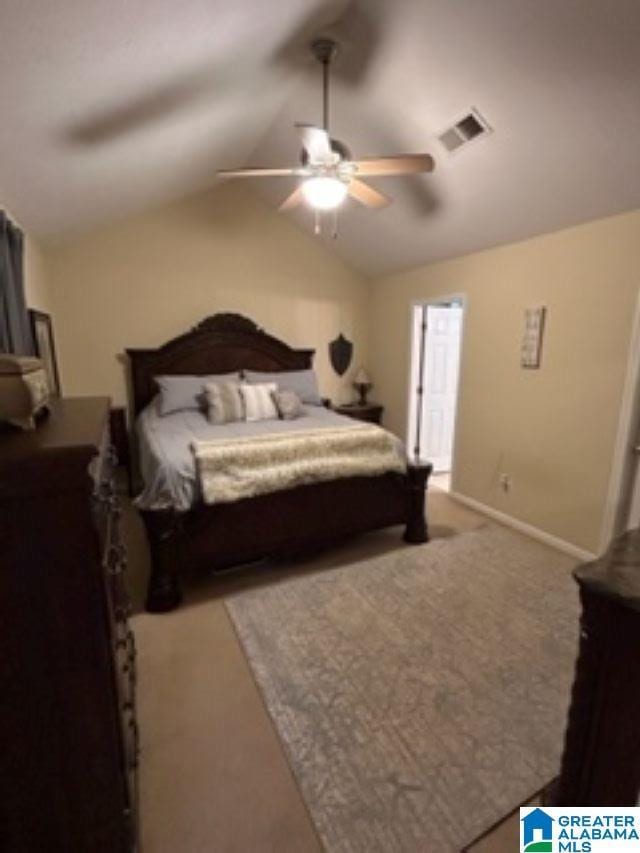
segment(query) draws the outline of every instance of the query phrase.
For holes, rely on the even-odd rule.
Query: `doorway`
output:
[[[609,487],[602,525],[598,553],[603,554],[611,544],[612,539],[626,531],[640,527],[640,290],[637,296],[630,338],[626,373],[620,406],[617,437],[613,455]]]
[[[408,431],[407,447],[414,462],[429,462],[434,466],[430,483],[449,492],[451,481],[460,368],[460,361],[463,326],[464,304],[462,297],[452,297],[443,300],[414,304],[412,308],[411,327],[412,331]]]

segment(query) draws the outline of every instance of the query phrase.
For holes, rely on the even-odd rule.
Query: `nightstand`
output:
[[[333,409],[339,414],[345,415],[358,420],[379,424],[381,423],[384,406],[374,403],[370,403],[363,405],[357,404],[348,404],[336,406]]]

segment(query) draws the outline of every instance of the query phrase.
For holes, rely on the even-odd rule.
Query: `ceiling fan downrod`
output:
[[[311,44],[311,50],[316,59],[322,64],[323,86],[323,129],[328,132],[329,130],[329,97],[330,75],[330,67],[331,63],[336,56],[339,48],[338,43],[333,39],[325,37],[321,37],[314,40]]]
[[[330,67],[332,62],[338,54],[339,48],[337,41],[327,37],[318,37],[311,44],[311,50],[314,56],[322,64],[322,103],[323,129],[329,134],[329,117],[330,105],[329,101],[330,91]],[[322,232],[322,224],[320,212],[317,208],[314,212],[314,233],[319,236]],[[338,233],[338,209],[333,211],[333,220],[332,235],[333,239],[337,239]]]

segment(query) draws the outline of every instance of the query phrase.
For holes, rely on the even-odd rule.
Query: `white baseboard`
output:
[[[480,513],[485,515],[502,524],[516,530],[579,560],[584,562],[596,559],[596,555],[569,542],[546,532],[527,523],[508,515],[476,500],[455,492],[450,492],[450,497],[462,504]]]

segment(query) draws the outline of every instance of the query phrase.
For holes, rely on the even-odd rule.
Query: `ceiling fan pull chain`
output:
[[[317,236],[321,234],[321,228],[320,213],[318,209],[314,209],[314,232]]]
[[[338,208],[333,209],[333,220],[332,237],[335,241],[338,236]]]

